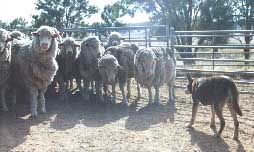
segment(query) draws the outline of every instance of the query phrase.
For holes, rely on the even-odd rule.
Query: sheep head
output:
[[[59,35],[59,33],[54,31],[53,28],[52,28],[48,26],[41,26],[36,32],[32,32],[32,35],[38,38],[40,44],[39,44],[42,51],[46,51],[50,49],[51,45],[53,39],[57,38]]]
[[[103,82],[104,83],[111,84],[115,82],[116,77],[118,69],[121,69],[122,68],[118,63],[117,59],[112,55],[111,54],[107,54],[105,55],[99,60],[98,65],[100,75]]]
[[[13,40],[14,39],[10,37],[8,31],[4,30],[5,29],[0,29],[0,54],[5,53],[3,52],[7,49],[5,48],[8,47],[8,42],[9,42]]]

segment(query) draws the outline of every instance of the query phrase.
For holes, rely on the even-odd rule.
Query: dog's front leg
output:
[[[188,124],[187,125],[188,128],[192,128],[193,123],[194,124],[196,116],[198,109],[198,103],[194,102],[192,108],[192,117],[190,123]]]

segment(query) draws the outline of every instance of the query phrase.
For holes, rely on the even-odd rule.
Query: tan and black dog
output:
[[[238,141],[238,137],[239,133],[238,134],[239,123],[237,119],[237,114],[241,116],[242,116],[242,112],[240,108],[238,103],[239,101],[239,93],[237,88],[232,78],[231,78],[227,76],[220,76],[204,78],[201,78],[193,79],[188,73],[187,76],[189,82],[185,91],[188,94],[192,94],[193,103],[192,112],[192,117],[190,122],[187,127],[191,127],[194,123],[199,103],[201,103],[206,106],[207,105],[211,105],[212,114],[210,127],[215,130],[215,114],[217,115],[220,121],[220,128],[218,132],[216,133],[216,137],[220,137],[225,125],[225,121],[222,113],[224,105],[227,104],[228,107],[232,117],[233,117],[234,125],[235,128],[234,133],[234,139]]]

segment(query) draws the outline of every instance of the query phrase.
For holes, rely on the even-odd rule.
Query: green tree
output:
[[[90,17],[90,15],[98,12],[98,8],[89,4],[88,0],[38,0],[36,4],[36,9],[40,11],[41,12],[39,15],[35,15],[31,18],[33,18],[33,25],[34,27],[38,27],[42,25],[46,25],[53,26],[57,28],[71,28],[79,26],[83,23],[85,18]]]
[[[106,5],[103,10],[101,14],[101,17],[104,22],[103,26],[104,25],[109,26],[121,26],[125,25],[123,23],[119,21],[119,17],[120,18],[126,15],[134,16],[134,12],[136,12],[132,9],[132,5],[128,5],[129,3],[125,1],[118,1],[111,5]]]
[[[232,30],[234,27],[234,18],[233,11],[234,13],[234,8],[230,0],[206,0],[202,5],[199,18],[198,20],[197,29],[200,30]],[[210,36],[209,38],[205,37],[201,37],[198,42],[198,46],[199,45],[203,44],[205,40],[213,41],[213,44],[223,44],[227,43],[228,38],[224,37],[215,37],[213,40]],[[215,49],[216,53],[219,50]]]
[[[10,22],[9,27],[12,29],[24,28],[28,26],[28,23],[25,18],[19,17],[21,18],[17,18]]]
[[[0,21],[0,28],[4,28],[5,29],[9,28],[9,24],[8,23],[1,20]]]
[[[254,19],[254,1],[252,0],[235,0],[235,17],[236,23],[242,27],[242,29],[246,30],[250,30],[253,29]],[[252,36],[245,36],[245,44],[249,45],[250,44],[252,40]],[[245,59],[249,59],[250,57],[250,49],[244,49],[245,57]],[[247,32],[246,32],[245,34],[252,34]]]

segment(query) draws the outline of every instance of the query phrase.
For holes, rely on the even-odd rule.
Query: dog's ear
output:
[[[193,80],[190,74],[188,72],[187,74],[187,78],[190,83],[192,83]]]

